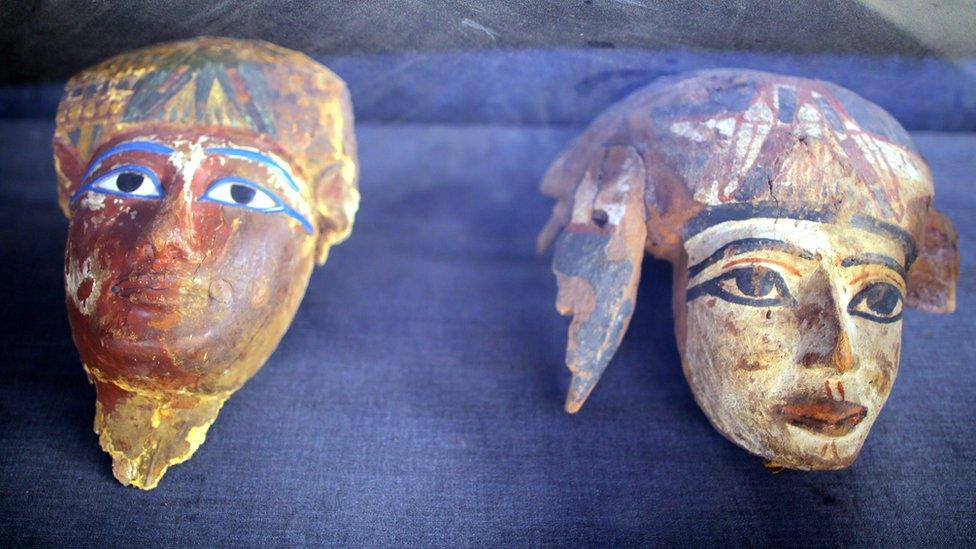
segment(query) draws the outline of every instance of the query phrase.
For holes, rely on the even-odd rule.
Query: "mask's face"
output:
[[[98,379],[118,382],[122,387],[150,390],[228,391],[239,387],[266,360],[288,327],[304,293],[313,262],[314,236],[309,190],[284,159],[262,149],[258,141],[244,133],[221,137],[194,130],[175,133],[128,134],[103,145],[92,157],[71,201],[72,210],[65,265],[67,302],[73,334],[83,361]]]
[[[898,368],[903,300],[905,293],[905,253],[897,239],[851,226],[786,219],[752,219],[720,223],[692,237],[684,244],[688,263],[677,271],[676,302],[679,341],[684,368],[698,402],[716,427],[733,441],[752,452],[785,466],[803,469],[829,469],[847,466],[854,460],[889,393]]]

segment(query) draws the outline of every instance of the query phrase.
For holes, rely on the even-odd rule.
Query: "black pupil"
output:
[[[142,184],[144,179],[143,175],[135,173],[123,173],[118,176],[116,182],[118,189],[123,192],[132,192],[139,188]]]
[[[256,193],[255,189],[242,185],[235,184],[231,186],[230,193],[234,201],[240,204],[247,204],[252,201]]]
[[[754,267],[756,268],[738,270],[735,275],[737,287],[743,295],[751,297],[760,297],[768,295],[775,288],[775,279],[776,275],[770,270],[762,267]]]
[[[900,292],[895,288],[889,284],[878,284],[867,290],[865,297],[866,304],[870,310],[880,315],[890,315],[898,305],[900,299]]]

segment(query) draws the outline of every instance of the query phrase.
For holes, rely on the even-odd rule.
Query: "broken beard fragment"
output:
[[[558,283],[557,311],[571,317],[565,362],[573,374],[565,409],[574,413],[582,406],[617,349],[631,319],[644,251],[673,263],[675,331],[683,369],[697,401],[715,428],[735,443],[777,467],[811,470],[844,468],[853,462],[890,392],[898,367],[904,306],[935,312],[953,311],[958,270],[957,236],[951,222],[934,209],[932,175],[904,130],[885,110],[831,83],[751,71],[725,70],[694,73],[663,79],[621,101],[596,119],[550,167],[541,185],[543,193],[559,200],[537,243],[541,252],[555,240],[553,267]]]
[[[160,45],[120,55],[85,71],[68,81],[58,112],[54,146],[60,205],[70,221],[65,260],[66,302],[73,338],[97,397],[94,427],[103,449],[112,456],[114,476],[124,484],[152,490],[169,467],[193,456],[227,398],[256,373],[283,337],[303,297],[314,264],[324,264],[330,247],[348,238],[358,206],[357,165],[351,104],[344,82],[326,68],[302,54],[263,42],[212,37]]]

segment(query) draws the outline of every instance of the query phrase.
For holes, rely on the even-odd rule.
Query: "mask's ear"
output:
[[[322,175],[314,190],[318,225],[320,233],[316,246],[316,264],[323,265],[332,246],[345,240],[351,233],[355,217],[359,207],[360,197],[357,187],[358,172],[354,160],[346,159]]]
[[[634,307],[646,236],[644,194],[646,173],[642,159],[633,147],[613,146],[594,155],[578,183],[570,203],[557,206],[554,216],[566,215],[568,223],[557,238],[552,268],[557,278],[558,292],[556,307],[560,314],[573,316],[568,335],[566,363],[573,375],[565,407],[570,414],[578,411],[594,387],[618,347],[629,324]]]
[[[59,204],[66,217],[70,218],[71,214],[69,206],[69,200],[77,188],[84,173],[85,165],[78,155],[78,151],[71,145],[56,137],[53,144],[55,169],[58,181]]]
[[[958,238],[957,232],[952,222],[933,208],[929,208],[922,237],[919,243],[919,254],[908,274],[908,294],[906,300],[907,306],[931,312],[946,313],[954,311],[956,283],[959,271]]]

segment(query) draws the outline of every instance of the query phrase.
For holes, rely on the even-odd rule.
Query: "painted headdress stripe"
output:
[[[682,236],[685,241],[710,227],[724,222],[760,218],[777,219],[781,218],[828,223],[837,222],[840,216],[836,210],[798,207],[786,207],[769,203],[733,203],[705,208],[685,224],[682,231]],[[905,270],[909,269],[917,257],[917,246],[910,234],[898,226],[867,216],[855,215],[849,220],[852,226],[892,238],[900,242],[905,252]]]

